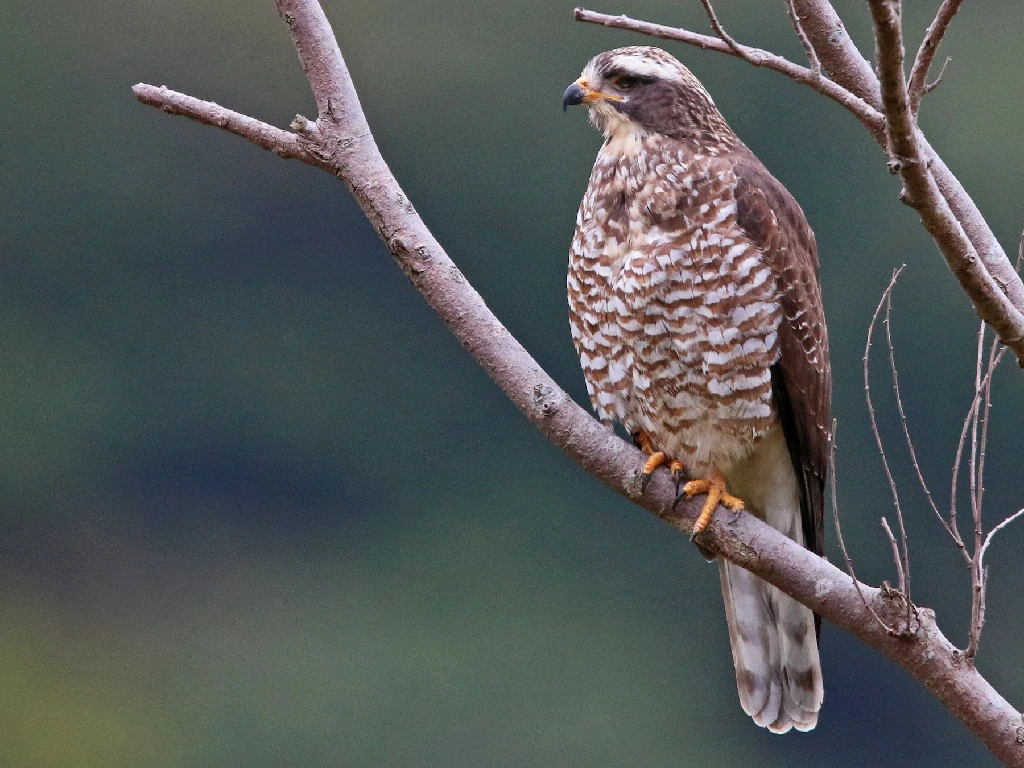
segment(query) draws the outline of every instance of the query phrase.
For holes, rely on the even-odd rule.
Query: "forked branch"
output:
[[[992,377],[1006,349],[994,340],[985,355],[986,326],[981,322],[978,334],[974,395],[961,429],[953,468],[949,518],[945,518],[935,502],[921,469],[904,410],[891,332],[891,294],[903,266],[894,273],[880,300],[869,325],[863,361],[864,388],[871,428],[890,487],[900,529],[901,540],[899,544],[883,516],[882,524],[893,552],[901,592],[906,598],[906,624],[898,631],[913,632],[911,613],[918,614],[910,599],[910,566],[908,540],[898,490],[879,431],[870,385],[870,352],[875,325],[884,305],[885,311],[884,321],[894,396],[908,452],[919,483],[931,508],[964,557],[971,578],[972,604],[967,647],[964,656],[972,659],[977,655],[986,612],[987,570],[983,563],[984,553],[993,535],[1017,517],[1020,512],[1011,515],[985,536],[983,522],[984,472],[991,407]],[[957,518],[958,482],[969,437],[970,443],[967,458],[969,497],[973,526],[973,541],[970,550],[960,535]],[[849,566],[850,560],[840,533],[840,544]],[[836,526],[839,531],[839,518],[836,512]]]
[[[949,61],[948,57],[934,83],[927,84],[927,76],[936,52],[949,25],[964,0],[943,0],[934,20],[929,26],[915,58],[908,82],[910,108],[915,117],[919,110],[921,101],[924,95],[932,90],[941,80]]]

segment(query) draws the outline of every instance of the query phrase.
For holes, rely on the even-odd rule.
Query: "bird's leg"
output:
[[[716,507],[720,503],[736,513],[744,508],[744,501],[727,493],[725,478],[721,472],[717,471],[709,477],[689,481],[683,488],[683,493],[689,498],[697,494],[706,493],[707,497],[700,515],[694,525],[691,540],[706,528]]]
[[[679,495],[679,490],[683,477],[683,465],[679,460],[670,459],[664,451],[655,450],[652,442],[648,434],[642,430],[632,433],[633,444],[647,454],[648,458],[641,471],[641,492],[645,491],[650,478],[657,468],[667,463],[676,486],[677,496]]]

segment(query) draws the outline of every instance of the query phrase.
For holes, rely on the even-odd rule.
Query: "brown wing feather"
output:
[[[824,484],[827,470],[832,381],[827,334],[818,278],[819,266],[815,238],[798,203],[761,163],[752,157],[735,165],[737,213],[738,222],[750,239],[762,248],[766,261],[778,277],[783,319],[779,330],[781,359],[772,369],[773,392],[796,474],[801,487],[801,512],[807,548],[820,555],[823,551]]]

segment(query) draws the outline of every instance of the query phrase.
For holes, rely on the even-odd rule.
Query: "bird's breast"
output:
[[[619,420],[631,430],[644,429],[661,448],[699,466],[730,463],[740,457],[776,422],[771,397],[770,367],[778,357],[779,315],[774,274],[739,225],[731,175],[696,156],[647,148],[632,156],[609,156],[605,145],[581,206],[571,253],[568,281],[571,328],[594,404],[603,418]]]

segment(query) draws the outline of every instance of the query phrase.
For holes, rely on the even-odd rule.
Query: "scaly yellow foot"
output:
[[[641,492],[644,492],[654,471],[661,466],[668,463],[678,494],[684,471],[683,464],[677,460],[670,460],[664,451],[655,450],[650,438],[644,431],[639,431],[633,434],[633,441],[635,445],[649,456],[641,471]]]
[[[710,477],[689,481],[683,488],[683,493],[689,498],[697,494],[706,493],[707,497],[700,515],[694,525],[691,539],[706,529],[716,507],[720,503],[735,512],[744,509],[744,502],[740,499],[727,493],[725,479],[721,472],[716,472]]]

